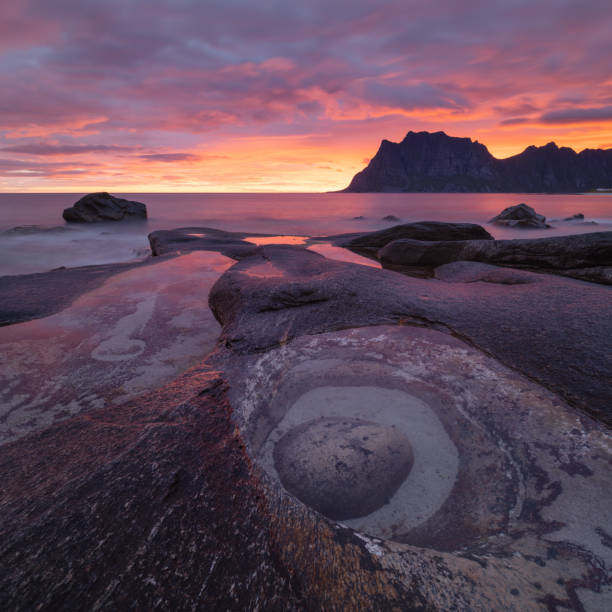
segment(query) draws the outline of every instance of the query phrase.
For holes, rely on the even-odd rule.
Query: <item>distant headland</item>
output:
[[[520,154],[504,159],[495,159],[484,145],[469,138],[452,137],[443,132],[409,132],[400,143],[383,140],[376,154],[365,168],[355,175],[343,192],[449,192],[574,193],[612,187],[612,149],[586,149],[578,153],[567,147],[558,147],[553,141],[542,147],[529,146]]]

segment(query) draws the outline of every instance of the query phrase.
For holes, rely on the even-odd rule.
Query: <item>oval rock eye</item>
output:
[[[325,516],[370,536],[445,551],[472,551],[511,555],[517,552],[536,558],[545,557],[555,530],[564,524],[559,519],[577,503],[567,472],[568,461],[586,475],[601,472],[603,455],[587,456],[575,415],[553,394],[445,333],[413,327],[377,326],[302,337],[260,356],[246,356],[232,382],[234,414],[254,456],[273,484]],[[597,485],[597,478],[582,482],[581,494]],[[593,490],[592,499],[602,497]]]
[[[376,386],[348,386],[320,386],[305,392],[289,408],[262,448],[261,456],[264,467],[270,472],[273,466],[285,488],[303,502],[329,517],[370,535],[386,538],[398,538],[436,512],[448,497],[455,483],[458,470],[458,451],[437,416],[422,400],[402,390]]]
[[[356,418],[320,417],[293,427],[275,443],[273,453],[274,465],[285,488],[302,501],[330,518],[342,520],[366,516],[388,503],[410,472],[413,462],[412,447],[408,438],[394,427]]]

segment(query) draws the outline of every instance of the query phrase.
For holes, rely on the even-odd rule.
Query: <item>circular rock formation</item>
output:
[[[318,418],[299,425],[287,432],[276,444],[273,454],[275,467],[285,488],[306,504],[332,519],[341,520],[365,516],[386,504],[410,472],[413,462],[412,448],[407,438],[393,427],[358,419],[342,418]]]

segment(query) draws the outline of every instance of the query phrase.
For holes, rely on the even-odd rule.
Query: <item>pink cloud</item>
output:
[[[301,148],[307,140],[312,146],[335,151],[343,142],[356,164],[372,153],[381,138],[400,139],[408,129],[440,129],[489,141],[491,135],[503,146],[528,145],[533,130],[547,142],[575,124],[589,126],[589,136],[566,132],[578,145],[610,141],[609,126],[612,90],[607,58],[612,57],[612,39],[609,34],[612,5],[606,0],[556,2],[554,12],[547,3],[467,0],[430,3],[402,0],[374,3],[364,0],[255,3],[243,0],[221,3],[110,0],[87,3],[76,0],[13,0],[0,5],[0,151],[17,163],[24,156],[46,156],[68,161],[114,160],[120,174],[123,161],[140,162],[139,173],[159,162],[176,168],[198,161],[205,155],[233,157],[237,143],[254,138],[265,148],[267,140],[282,136],[287,152]],[[38,165],[31,172],[53,173],[53,167]]]

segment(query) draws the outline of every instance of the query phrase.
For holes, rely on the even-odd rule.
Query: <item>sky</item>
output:
[[[327,0],[4,0],[0,5],[0,192],[181,192],[314,192],[342,189],[375,153],[382,139],[400,141],[408,131],[439,131],[480,141],[499,159],[521,152],[529,144],[542,145],[552,141],[575,149],[612,147],[612,2],[608,0],[403,0],[399,1]]]

